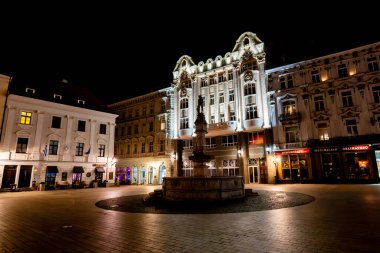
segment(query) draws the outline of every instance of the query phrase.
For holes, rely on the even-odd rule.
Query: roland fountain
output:
[[[199,95],[197,110],[197,117],[195,123],[195,135],[193,155],[188,158],[193,161],[194,167],[194,176],[190,177],[166,177],[163,179],[162,190],[155,190],[155,192],[149,194],[145,201],[161,199],[165,201],[221,201],[245,198],[245,192],[243,178],[242,176],[209,176],[207,163],[211,161],[214,157],[204,153],[205,140],[205,136],[207,132],[207,124],[203,110],[203,98]]]

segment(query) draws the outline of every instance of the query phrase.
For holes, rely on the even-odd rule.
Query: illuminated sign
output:
[[[313,151],[318,152],[334,152],[338,151],[338,148],[317,148]]]
[[[364,150],[368,150],[370,149],[369,145],[358,145],[360,146],[355,146],[343,147],[342,150],[345,151],[353,151]]]
[[[275,151],[275,153],[279,155],[294,154],[298,154],[309,153],[309,149],[307,148],[303,148],[305,149],[288,150],[280,151]]]

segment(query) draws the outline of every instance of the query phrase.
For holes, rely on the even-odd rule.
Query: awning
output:
[[[56,166],[47,166],[47,167],[46,171],[50,173],[58,173],[58,167]]]
[[[74,166],[73,169],[73,173],[84,173],[84,170],[82,166]]]
[[[104,173],[105,172],[104,167],[96,167],[96,169],[95,169],[97,173]]]

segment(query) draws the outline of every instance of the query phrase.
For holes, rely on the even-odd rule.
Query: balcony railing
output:
[[[293,112],[295,113],[285,114],[280,114],[279,119],[280,122],[282,122],[294,120],[300,121],[302,117],[300,112]]]

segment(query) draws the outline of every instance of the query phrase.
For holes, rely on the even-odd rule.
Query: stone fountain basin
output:
[[[220,201],[234,199],[244,198],[245,194],[244,185],[242,176],[231,176],[229,177],[165,177],[162,185],[163,199],[169,201]]]

